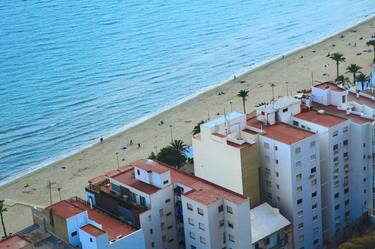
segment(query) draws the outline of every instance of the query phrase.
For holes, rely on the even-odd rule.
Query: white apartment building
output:
[[[251,241],[250,210],[249,200],[244,196],[197,177],[193,176],[162,163],[151,160],[138,160],[130,164],[89,181],[90,185],[86,190],[87,200],[94,205],[110,212],[117,217],[133,225],[138,226],[144,231],[146,248],[186,248],[190,249],[201,248],[222,248],[245,249],[252,248]]]
[[[43,210],[33,208],[33,215],[34,223],[40,225],[45,230],[62,240],[77,248],[86,249],[145,249],[143,230],[135,228],[117,220],[97,209],[93,208],[82,200],[75,198],[76,199],[63,200],[49,206]]]
[[[263,199],[274,207],[279,208],[281,213],[293,224],[293,231],[294,248],[300,249],[315,248],[320,248],[323,242],[322,235],[321,199],[320,174],[320,165],[319,158],[320,156],[318,136],[314,133],[297,128],[285,123],[276,123],[276,120],[282,119],[278,116],[291,117],[290,110],[295,111],[287,105],[288,101],[285,99],[281,101],[286,104],[276,111],[270,107],[257,109],[257,115],[248,118],[248,125],[252,128],[263,130],[259,134],[258,145],[261,161],[261,185]],[[292,100],[292,105],[296,101]]]
[[[236,192],[244,195],[250,198],[251,206],[254,207],[260,204],[259,181],[259,165],[257,148],[256,144],[256,132],[247,129],[246,117],[243,113],[233,112],[228,115],[209,121],[201,125],[201,131],[199,135],[194,136],[192,141],[194,162],[194,175],[215,183],[219,183],[224,187]]]

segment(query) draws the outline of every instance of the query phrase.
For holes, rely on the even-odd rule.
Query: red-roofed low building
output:
[[[251,248],[250,208],[248,198],[242,195],[202,179],[183,172],[163,163],[151,160],[138,160],[131,163],[127,169],[109,177],[98,185],[92,182],[86,189],[86,194],[88,201],[101,208],[109,211],[120,219],[141,228],[145,231],[146,248],[179,248],[179,244],[183,248],[230,248],[247,249]],[[222,233],[226,233],[226,241],[223,241]],[[100,231],[96,230],[91,232],[100,234]],[[224,225],[224,219],[229,226]]]
[[[32,243],[32,242],[25,238],[18,235],[14,235],[0,241],[0,249],[33,249],[34,247]]]
[[[35,208],[33,211],[34,222],[43,227],[49,232],[72,246],[84,249],[146,249],[143,230],[131,226],[120,221],[97,209],[92,207],[84,201],[77,198],[73,199],[63,200],[47,207],[44,211],[40,212]]]

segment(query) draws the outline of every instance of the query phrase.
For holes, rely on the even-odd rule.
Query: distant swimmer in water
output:
[[[100,141],[100,143],[103,143],[104,140],[101,136]]]

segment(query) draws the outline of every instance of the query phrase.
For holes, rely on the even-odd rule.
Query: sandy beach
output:
[[[8,211],[5,215],[5,222],[8,232],[14,232],[32,223],[30,207],[27,205],[39,205],[44,206],[50,204],[49,180],[52,187],[52,202],[57,201],[61,198],[68,198],[72,196],[82,196],[87,180],[104,172],[117,167],[117,152],[120,164],[147,157],[152,151],[156,151],[170,142],[171,137],[180,139],[191,145],[191,132],[193,128],[199,121],[215,117],[218,113],[223,114],[224,110],[242,111],[242,100],[236,96],[239,90],[244,89],[251,91],[247,102],[247,111],[251,111],[257,103],[269,101],[272,97],[270,83],[276,84],[274,91],[276,96],[282,96],[287,94],[294,94],[299,90],[309,88],[314,81],[334,80],[336,76],[336,67],[335,62],[326,57],[328,53],[341,52],[346,58],[346,62],[340,65],[341,74],[345,72],[348,65],[354,63],[363,67],[362,72],[369,74],[372,60],[373,52],[365,52],[368,48],[365,43],[375,34],[375,18],[358,25],[321,42],[292,53],[248,72],[220,86],[201,94],[134,127],[113,136],[87,149],[23,177],[4,186],[0,187],[0,199],[6,199],[9,205]],[[345,74],[348,78],[352,78],[351,74]],[[129,145],[130,140],[134,141],[133,145]],[[164,124],[159,126],[161,119]],[[142,147],[137,148],[138,142]],[[127,147],[125,151],[120,148]]]

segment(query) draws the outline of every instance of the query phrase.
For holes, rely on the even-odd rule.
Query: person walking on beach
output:
[[[138,143],[138,149],[142,146],[140,145],[142,144]]]

